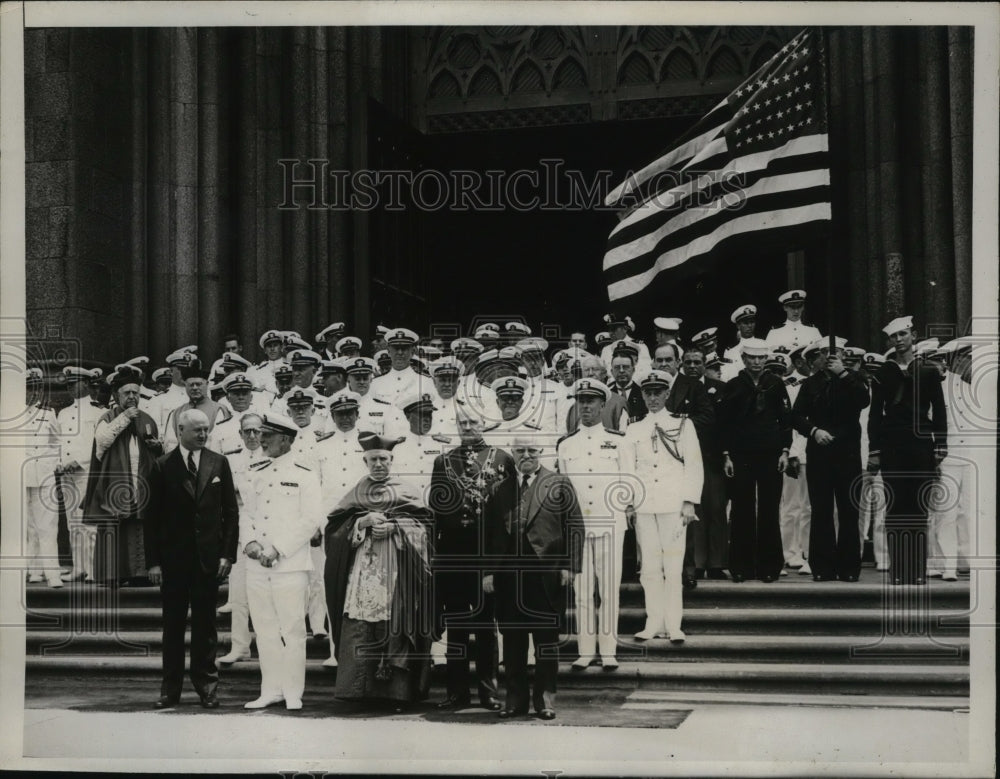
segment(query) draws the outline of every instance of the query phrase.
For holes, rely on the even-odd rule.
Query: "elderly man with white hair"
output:
[[[485,552],[493,564],[483,575],[483,592],[495,595],[496,616],[503,638],[506,695],[500,717],[505,719],[526,715],[531,703],[541,719],[554,719],[560,625],[565,616],[569,586],[573,576],[581,570],[581,511],[573,484],[567,476],[550,471],[542,465],[543,444],[537,436],[521,431],[514,435],[512,451],[517,471],[516,478],[501,483],[496,498],[486,506]],[[528,666],[529,637],[533,639],[537,659],[532,693],[529,701]]]
[[[178,447],[155,462],[149,477],[149,508],[144,528],[149,577],[152,583],[161,585],[163,617],[162,676],[160,695],[155,708],[170,708],[179,702],[183,683],[185,631],[189,607],[191,612],[190,677],[204,708],[218,708],[217,634],[215,609],[219,584],[225,580],[236,557],[239,512],[232,471],[226,458],[205,448],[208,437],[209,419],[201,410],[188,409],[178,414]]]

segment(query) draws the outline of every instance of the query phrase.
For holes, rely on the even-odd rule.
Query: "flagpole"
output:
[[[834,307],[835,303],[833,262],[834,256],[834,219],[833,211],[834,205],[833,186],[834,182],[832,150],[828,150],[828,158],[830,162],[830,198],[831,218],[826,243],[826,295],[829,348],[829,353],[833,354],[835,347],[835,320]],[[821,59],[824,73],[824,110],[826,114],[828,144],[832,138],[829,106],[831,94],[830,85],[830,52],[828,27],[822,27],[821,32],[823,51]]]

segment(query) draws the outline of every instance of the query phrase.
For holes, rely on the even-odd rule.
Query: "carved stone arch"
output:
[[[527,58],[519,64],[510,79],[510,94],[528,92],[550,92],[544,70],[531,58]]]
[[[440,68],[430,83],[428,93],[430,98],[446,98],[463,97],[463,90],[458,78],[448,69]]]
[[[781,48],[780,44],[767,41],[757,47],[751,57],[749,68],[749,73],[755,72],[776,54]]]
[[[732,47],[726,44],[722,44],[712,53],[707,62],[704,75],[705,79],[712,79],[744,76],[747,72],[745,61]]]
[[[550,91],[569,88],[583,88],[587,86],[587,71],[585,63],[578,56],[570,55],[563,59],[553,71],[550,83]]]
[[[482,64],[468,80],[467,97],[496,95],[504,96],[507,92],[503,80],[494,67],[488,64]]]
[[[664,57],[660,68],[658,81],[662,82],[670,80],[692,80],[697,79],[699,75],[696,57],[689,51],[687,46],[683,44],[677,44]]]
[[[618,71],[618,85],[624,85],[656,83],[656,72],[653,64],[647,54],[637,48],[634,48],[624,56]]]

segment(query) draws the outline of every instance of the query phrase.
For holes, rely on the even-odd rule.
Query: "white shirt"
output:
[[[621,452],[620,470],[622,474],[634,475],[632,504],[638,513],[679,513],[685,501],[695,504],[700,503],[704,476],[702,460],[697,435],[690,419],[675,417],[664,409],[631,424],[626,431]],[[673,445],[683,459],[683,463],[669,453],[656,432],[657,424],[668,436],[677,438]]]
[[[322,509],[320,483],[316,472],[295,461],[293,453],[289,452],[272,460],[262,460],[249,471],[249,487],[244,496],[244,510],[240,512],[240,543],[244,546],[255,540],[266,549],[271,546],[281,555],[271,568],[263,568],[258,561],[247,559],[248,571],[272,573],[313,570],[310,541],[317,530],[325,526],[326,516]]]
[[[54,484],[54,472],[60,461],[60,430],[56,413],[51,409],[34,405],[27,408],[25,416],[17,420],[16,426],[11,426],[18,433],[11,442],[4,440],[5,444],[22,447],[24,465],[21,478],[25,487],[39,487],[47,483]]]
[[[200,462],[201,450],[189,450],[179,443],[177,447],[179,449],[185,469],[188,467],[188,458],[189,454],[193,457],[196,473],[200,466]]]
[[[362,432],[372,432],[390,438],[400,437],[407,433],[409,426],[401,410],[395,405],[382,397],[373,395],[371,390],[359,400],[357,431]]]
[[[411,433],[391,450],[393,455],[392,473],[400,479],[419,488],[422,496],[427,500],[435,458],[446,450],[447,446],[430,435],[418,436]]]
[[[433,390],[433,382],[429,377],[425,377],[415,371],[412,367],[408,367],[400,371],[392,369],[384,375],[373,378],[369,394],[385,400],[394,405],[405,396],[412,393]]]
[[[769,347],[785,346],[791,351],[821,338],[821,334],[817,327],[803,324],[800,320],[796,322],[786,320],[785,324],[771,329],[764,340]]]
[[[357,429],[345,433],[337,429],[332,435],[317,443],[314,452],[318,463],[324,516],[330,513],[347,493],[354,488],[363,477],[369,473],[363,459],[363,450],[359,442]]]
[[[60,463],[64,466],[75,460],[82,468],[84,474],[88,473],[97,423],[106,410],[93,404],[88,395],[75,401],[58,412],[57,419],[59,425],[61,449]]]
[[[607,430],[599,423],[588,427],[581,424],[577,431],[561,441],[558,446],[558,462],[559,472],[569,477],[578,498],[587,535],[606,534],[612,531],[621,532],[625,530],[624,505],[619,505],[618,500],[621,496],[621,450],[625,440],[623,433]]]

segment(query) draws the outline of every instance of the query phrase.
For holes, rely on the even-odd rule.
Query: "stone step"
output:
[[[662,638],[639,643],[630,636],[620,637],[617,655],[620,662],[665,662],[714,660],[720,662],[849,663],[853,662],[897,664],[902,660],[924,664],[962,664],[968,662],[970,642],[968,636],[948,639],[906,636],[886,637],[870,636],[736,635],[698,634],[689,631],[686,643],[677,646]],[[26,638],[26,655],[32,657],[64,658],[69,657],[129,657],[158,656],[162,650],[162,634],[158,631],[137,631],[117,636],[104,634],[76,634],[64,631],[28,631]],[[329,656],[328,642],[311,639],[307,641],[307,657],[322,660]],[[560,657],[567,663],[578,658],[576,638],[566,635],[560,649]],[[229,633],[219,632],[220,654],[229,650]]]
[[[925,608],[806,608],[784,609],[750,607],[744,608],[684,608],[683,626],[685,631],[720,634],[795,633],[810,635],[921,635],[926,634],[954,636],[968,635],[969,612],[957,609]],[[138,630],[158,630],[162,623],[162,613],[159,607],[143,606],[111,610],[97,609],[48,608],[29,611],[25,617],[30,630],[57,630],[78,633],[127,633]],[[631,635],[645,627],[645,613],[642,608],[627,607],[620,610],[619,635]],[[219,621],[220,628],[228,626],[229,619],[223,614]]]
[[[866,570],[858,583],[828,582],[813,582],[810,577],[793,574],[769,585],[755,580],[737,584],[730,581],[700,580],[695,590],[684,592],[684,605],[694,607],[769,607],[792,608],[832,606],[856,608],[908,601],[917,604],[923,603],[935,608],[970,608],[970,584],[968,580],[949,582],[933,580],[925,587],[893,587],[883,584],[881,572]],[[124,608],[161,605],[158,587],[122,587],[113,591],[99,585],[73,584],[54,590],[43,585],[27,585],[22,601],[29,610],[48,608],[96,608],[110,602]],[[621,606],[642,607],[644,601],[641,586],[636,582],[624,582],[619,590]],[[222,585],[219,598],[220,605],[227,600],[227,587]]]
[[[566,663],[560,665],[559,684],[564,689],[589,687],[660,690],[723,690],[823,694],[920,695],[968,696],[969,672],[965,666],[916,665],[767,663],[671,662],[623,662],[616,673],[605,673],[596,667],[574,674]],[[160,657],[112,658],[102,657],[26,657],[26,695],[34,688],[58,686],[60,677],[92,677],[97,685],[106,679],[110,685],[128,679],[148,679],[151,685],[156,685],[161,670]],[[256,659],[238,663],[220,672],[222,682],[227,685],[238,679],[259,681],[259,668]],[[336,672],[323,667],[318,659],[307,662],[307,686],[312,689],[332,688]],[[438,674],[434,691],[441,691],[444,683]]]

